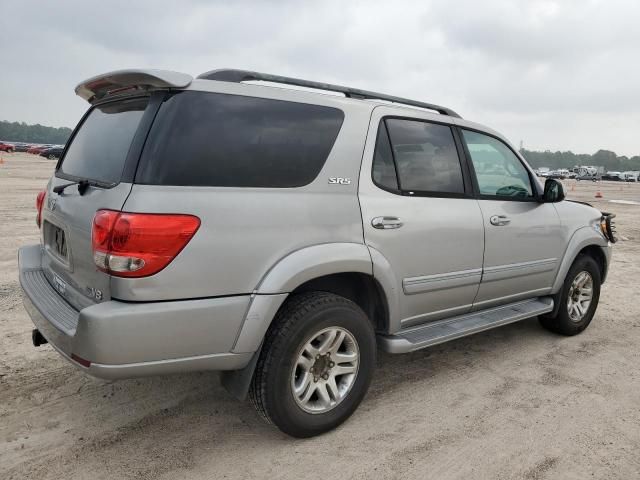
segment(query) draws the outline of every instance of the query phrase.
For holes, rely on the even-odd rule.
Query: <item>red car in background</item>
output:
[[[8,152],[10,153],[15,151],[15,145],[14,145],[10,143],[0,141],[0,151]]]
[[[45,150],[51,147],[49,146],[40,145],[38,146],[33,146],[26,151],[26,152],[31,154],[35,154],[39,155],[41,153]]]

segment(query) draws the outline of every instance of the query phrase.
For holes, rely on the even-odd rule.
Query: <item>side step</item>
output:
[[[390,353],[406,353],[442,343],[529,318],[544,314],[552,311],[554,305],[552,297],[541,297],[539,298],[522,301],[450,318],[432,322],[424,325],[403,330],[394,335],[387,335],[378,337],[378,344],[381,349]]]

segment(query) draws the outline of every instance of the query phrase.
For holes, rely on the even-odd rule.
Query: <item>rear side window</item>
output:
[[[403,191],[409,191],[454,194],[464,194],[464,185],[462,171],[452,131],[449,126],[418,121],[398,119],[386,119],[386,124],[389,134],[400,186]]]
[[[165,101],[159,111],[146,143],[136,179],[139,184],[238,187],[298,187],[308,184],[316,178],[326,161],[341,127],[344,116],[341,110],[328,107],[283,101],[223,94],[196,92],[181,92]]]
[[[92,180],[107,184],[114,184],[119,183],[130,146],[148,102],[148,98],[143,98],[106,104],[92,109],[76,133],[69,146],[58,171],[64,175]]]

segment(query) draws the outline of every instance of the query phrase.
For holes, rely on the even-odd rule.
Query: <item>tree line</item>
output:
[[[0,121],[0,140],[12,142],[37,143],[40,144],[65,144],[71,134],[72,130],[66,127],[49,127],[38,124],[32,125],[21,122],[16,122]]]
[[[600,166],[604,167],[605,171],[617,171],[640,170],[640,156],[629,157],[625,156],[619,156],[614,152],[606,150],[599,150],[593,154],[576,154],[570,151],[533,151],[525,149],[519,150],[533,168],[547,167],[552,169],[567,168],[581,165]],[[65,144],[73,130],[66,127],[49,127],[38,124],[30,125],[23,122],[16,122],[0,121],[0,140],[30,143],[55,144]]]
[[[548,167],[552,169],[566,168],[570,169],[575,166],[603,166],[605,171],[640,171],[640,156],[637,155],[630,158],[626,156],[618,156],[615,152],[606,150],[599,150],[593,154],[576,154],[570,151],[563,152],[559,151],[554,152],[548,151],[540,152],[521,149],[520,152],[533,168]]]

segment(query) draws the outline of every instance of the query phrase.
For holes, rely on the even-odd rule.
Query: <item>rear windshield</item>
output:
[[[107,104],[93,108],[75,135],[64,156],[59,172],[67,176],[93,180],[103,183],[110,184],[119,183],[130,146],[148,102],[148,97]]]
[[[344,115],[341,110],[328,107],[283,101],[224,94],[199,92],[181,92],[166,100],[161,107],[148,137],[136,177],[136,183],[162,185],[241,187],[297,187],[305,185],[314,180],[324,165],[341,127]]]

